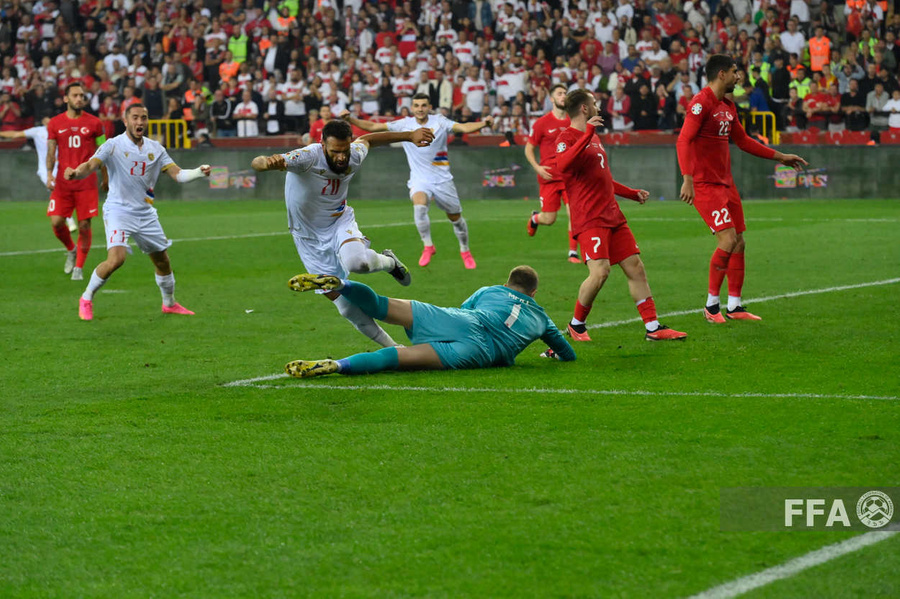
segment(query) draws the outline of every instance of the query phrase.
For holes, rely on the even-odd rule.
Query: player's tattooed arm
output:
[[[52,191],[55,187],[55,178],[53,174],[56,163],[57,143],[56,139],[48,139],[48,147],[46,160],[47,172],[47,180],[46,187]]]
[[[369,147],[375,147],[387,145],[397,142],[409,142],[414,144],[419,147],[429,146],[434,138],[434,134],[430,129],[422,127],[413,131],[393,132],[388,131],[376,133],[371,133],[360,137],[354,142],[366,144]]]
[[[274,170],[284,171],[287,167],[284,155],[279,154],[268,156],[258,156],[254,158],[251,164],[251,167],[258,172]]]
[[[103,166],[103,162],[97,158],[92,158],[75,168],[67,167],[64,173],[64,177],[66,180],[81,179],[85,178]]]

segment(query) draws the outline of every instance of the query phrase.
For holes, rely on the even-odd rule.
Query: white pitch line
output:
[[[815,219],[811,218],[795,219],[776,217],[761,217],[757,218],[747,218],[748,222],[834,222],[877,223],[898,223],[900,219],[881,218]],[[285,231],[230,235],[173,239],[173,243],[184,242],[196,242],[247,239],[289,235],[289,231]],[[697,221],[697,217],[644,217],[633,215],[628,219],[632,222],[690,222]],[[46,253],[63,252],[59,247],[50,249],[24,250],[18,251],[0,252],[0,257],[6,257],[42,254]],[[375,224],[367,224],[362,227],[368,229],[386,228],[409,225],[409,221]],[[477,222],[505,222],[522,220],[517,215],[516,217],[481,219]]]
[[[900,401],[899,396],[846,395],[807,393],[732,393],[709,391],[684,392],[612,389],[608,390],[553,388],[491,388],[469,387],[438,387],[376,384],[370,385],[336,385],[305,383],[298,382],[292,385],[261,385],[256,383],[286,378],[287,374],[277,374],[225,383],[223,387],[249,387],[263,389],[298,389],[296,388],[347,391],[367,391],[371,390],[423,392],[460,393],[500,393],[523,394],[573,395],[626,396],[663,397],[723,397],[733,399],[743,398],[796,399],[828,399]]]
[[[898,531],[872,531],[835,544],[831,544],[779,565],[732,581],[692,596],[688,599],[730,599],[779,580],[791,577],[803,571],[874,544],[888,539],[898,534]]]
[[[816,289],[793,292],[771,296],[767,296],[759,298],[748,298],[747,301],[753,304],[778,300],[781,299],[811,295],[862,288],[900,283],[900,278],[893,278],[878,281]],[[589,329],[606,328],[641,322],[643,320],[639,317],[628,319],[594,324],[586,326]],[[703,310],[697,309],[690,309],[670,312],[659,315],[659,318],[665,318],[699,313]]]

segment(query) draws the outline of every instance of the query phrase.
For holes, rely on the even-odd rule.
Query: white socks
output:
[[[157,274],[155,276],[156,282],[160,289],[162,296],[163,305],[170,307],[176,303],[174,296],[175,280],[173,272],[163,276]]]
[[[414,207],[414,219],[416,226],[424,245],[427,246],[433,246],[433,242],[431,237],[430,222],[428,214],[429,206],[416,204]]]
[[[92,301],[94,294],[106,283],[108,279],[104,279],[98,276],[96,269],[92,273],[90,280],[87,287],[82,296],[83,299],[87,301]]]
[[[716,295],[708,294],[708,298],[706,303],[706,307],[711,307],[719,305],[720,301],[719,295]]]
[[[342,245],[339,251],[339,257],[342,264],[348,272],[357,273],[366,273],[384,271],[392,271],[396,266],[396,262],[391,258],[368,248],[361,242],[352,242]]]
[[[372,318],[367,315],[358,307],[354,305],[343,296],[339,296],[333,302],[339,313],[349,321],[360,332],[379,344],[383,347],[392,347],[398,345]]]
[[[734,296],[728,295],[727,310],[729,311],[733,311],[742,305],[742,300],[740,296]]]
[[[458,239],[460,247],[460,252],[464,252],[469,251],[468,240],[468,231],[466,222],[464,218],[460,216],[458,220],[452,223],[454,232]]]

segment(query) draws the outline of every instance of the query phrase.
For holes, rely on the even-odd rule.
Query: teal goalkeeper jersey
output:
[[[533,298],[501,285],[480,288],[462,304],[461,309],[470,310],[484,328],[493,347],[487,349],[495,356],[494,365],[513,365],[516,356],[535,340],[540,339],[558,354],[563,361],[575,360],[575,352],[559,330]]]

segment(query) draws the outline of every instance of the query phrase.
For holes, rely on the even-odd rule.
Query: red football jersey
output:
[[[82,112],[81,116],[75,119],[69,118],[65,112],[52,118],[47,125],[48,133],[48,139],[56,140],[58,149],[58,170],[59,176],[56,181],[56,186],[61,190],[77,191],[98,188],[98,180],[95,172],[83,180],[66,181],[62,175],[67,167],[75,168],[90,159],[97,149],[96,138],[106,135],[101,121],[95,116]]]
[[[555,168],[556,164],[556,139],[560,132],[564,130],[569,126],[570,120],[567,115],[562,119],[557,119],[551,111],[541,117],[534,122],[529,140],[531,144],[538,147],[540,156],[540,165],[548,168],[553,176],[552,182],[561,180]]]
[[[729,139],[733,141],[739,148],[757,156],[770,159],[774,157],[775,151],[751,139],[746,133],[739,120],[737,110],[733,102],[724,98],[720,101],[710,88],[706,87],[691,99],[689,108],[677,142],[677,153],[682,175],[693,175],[695,184],[699,182],[733,186],[731,167]]]
[[[637,199],[637,191],[616,183],[611,176],[607,155],[592,125],[588,125],[585,132],[569,127],[562,131],[556,139],[557,165],[563,179],[569,199],[569,204],[573,237],[589,229],[601,227],[613,228],[625,224],[626,220],[615,198],[616,194],[632,199]]]

